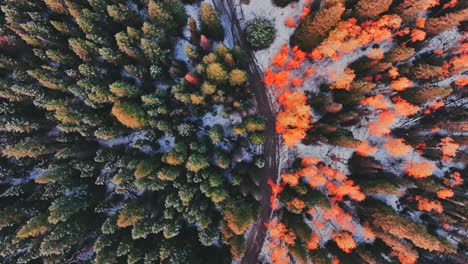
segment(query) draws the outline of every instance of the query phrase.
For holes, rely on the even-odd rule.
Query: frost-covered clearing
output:
[[[263,71],[271,64],[271,59],[280,49],[283,44],[289,42],[289,37],[294,33],[294,28],[286,26],[284,22],[287,16],[296,21],[299,19],[300,13],[305,4],[305,0],[300,0],[292,5],[288,5],[283,8],[273,5],[270,0],[251,0],[249,5],[241,5],[241,9],[243,16],[246,19],[240,21],[244,28],[246,22],[256,17],[265,17],[273,20],[276,30],[277,28],[276,38],[272,45],[267,49],[256,51],[255,55],[258,64]]]
[[[457,27],[453,27],[453,28],[445,31],[436,36],[433,37],[429,40],[427,45],[423,48],[419,50],[418,51],[409,61],[411,62],[415,60],[419,55],[436,50],[442,49],[443,50],[447,50],[454,47],[455,46],[460,43],[458,41],[462,38],[462,34],[459,31]]]
[[[107,147],[111,147],[119,145],[123,145],[127,144],[134,143],[136,140],[145,138],[145,136],[147,132],[145,131],[136,131],[138,132],[133,132],[125,136],[123,136],[107,140],[101,140],[103,139],[97,140],[99,144]]]
[[[47,171],[43,169],[37,169],[37,168],[28,172],[26,176],[25,174],[25,177],[17,178],[11,178],[7,180],[3,181],[0,181],[0,184],[6,184],[15,186],[27,183],[32,180],[34,180],[42,175],[42,174]]]

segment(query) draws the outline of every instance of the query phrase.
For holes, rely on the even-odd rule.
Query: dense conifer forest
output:
[[[455,0],[58,0],[0,0],[0,263],[81,263],[244,264],[435,263],[468,263],[466,178],[467,168],[468,2]]]

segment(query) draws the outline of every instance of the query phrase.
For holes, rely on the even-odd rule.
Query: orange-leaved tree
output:
[[[278,101],[282,107],[282,111],[279,112],[276,118],[276,131],[282,135],[285,146],[293,146],[295,145],[306,136],[306,132],[311,126],[311,108],[306,104],[307,98],[305,92],[294,92],[290,90],[286,90],[278,96]]]

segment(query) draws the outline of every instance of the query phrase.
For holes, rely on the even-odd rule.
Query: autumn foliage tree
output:
[[[438,34],[442,32],[455,26],[459,26],[461,22],[468,20],[468,9],[465,8],[457,12],[451,13],[446,14],[440,17],[429,18],[426,23],[427,23],[426,27],[428,31],[429,32],[433,34]]]
[[[311,128],[311,109],[306,103],[307,99],[305,93],[301,92],[294,92],[287,90],[282,93],[278,99],[283,109],[277,116],[276,121],[276,131],[282,135],[285,146],[293,146],[305,137],[307,129]]]
[[[327,33],[339,22],[340,18],[343,13],[345,9],[343,4],[340,0],[335,3],[318,11],[315,15],[311,14],[306,17],[299,25],[291,37],[291,43],[298,46],[305,51],[310,51],[313,47],[317,45],[325,38]]]
[[[405,0],[397,7],[397,11],[402,14],[402,17],[406,20],[412,19],[416,17],[417,14],[433,7],[437,6],[440,2],[437,0]]]
[[[463,22],[464,10],[459,10],[457,1],[416,0],[390,1],[356,0],[352,10],[346,10],[344,20],[332,20],[338,16],[341,1],[330,0],[311,7],[319,9],[303,17],[290,40],[291,47],[283,45],[271,59],[272,65],[265,70],[264,83],[277,98],[280,107],[275,128],[282,134],[286,146],[293,148],[298,159],[291,161],[290,166],[282,172],[278,182],[268,181],[271,188],[270,205],[283,231],[294,230],[294,243],[279,240],[269,246],[269,255],[274,263],[288,263],[290,256],[299,263],[318,262],[327,260],[318,256],[321,250],[328,253],[331,259],[353,262],[357,254],[362,262],[373,263],[383,262],[381,251],[387,260],[410,264],[425,260],[434,252],[454,253],[454,245],[438,235],[442,229],[456,233],[462,228],[451,204],[457,203],[457,189],[462,181],[458,173],[448,174],[455,170],[452,161],[459,162],[462,158],[459,149],[463,142],[453,136],[447,137],[445,127],[461,131],[461,113],[447,119],[443,116],[448,112],[457,112],[460,108],[456,101],[447,102],[447,97],[460,99],[459,89],[465,86],[464,77],[452,77],[462,73],[466,66],[466,36],[458,38],[450,48],[434,49],[432,36]],[[285,113],[307,112],[310,119],[315,118],[313,127],[302,126],[304,130],[292,130],[298,134],[293,137],[282,132],[296,128],[296,119]],[[287,105],[285,97],[292,94],[301,94],[298,103]],[[386,206],[372,197],[399,197],[397,205],[385,199]],[[294,16],[289,15],[283,22],[289,27],[295,27]],[[320,17],[333,9],[335,14],[326,19]],[[348,164],[350,173],[343,173],[340,167]],[[350,158],[344,148],[355,151]],[[297,47],[312,61],[303,58]],[[379,257],[366,249],[379,251]],[[302,102],[315,110],[307,111]],[[436,29],[436,20],[441,22],[440,29]],[[320,27],[315,24],[319,21],[325,21]],[[319,157],[308,157],[312,152]],[[310,229],[300,228],[305,223]],[[446,175],[440,180],[441,173]]]
[[[355,11],[357,16],[363,19],[367,19],[368,18],[372,19],[377,17],[388,10],[393,1],[394,0],[385,0],[381,1],[373,0],[359,0],[356,5],[355,7]]]
[[[387,207],[383,206],[381,208],[372,210],[370,217],[372,220],[372,226],[396,237],[400,237],[405,238],[413,242],[415,246],[424,249],[431,251],[444,252],[453,252],[453,248],[447,245],[446,242],[442,241],[436,237],[428,233],[426,229],[422,224],[414,222],[404,217],[396,215],[392,210]]]

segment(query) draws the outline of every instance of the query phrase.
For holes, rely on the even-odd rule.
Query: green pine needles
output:
[[[274,26],[273,22],[266,18],[262,17],[258,17],[249,21],[248,21],[246,26],[245,33],[247,41],[252,48],[260,50],[261,49],[265,49],[269,47],[274,41],[276,37],[276,29]]]

